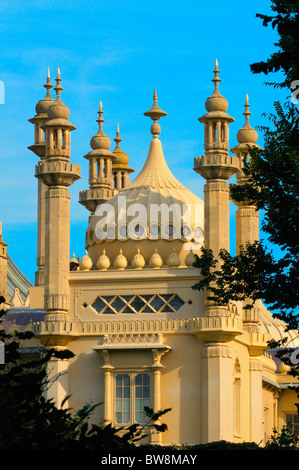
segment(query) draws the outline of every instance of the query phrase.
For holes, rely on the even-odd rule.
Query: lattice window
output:
[[[176,294],[148,294],[144,295],[126,295],[104,296],[98,296],[91,305],[99,314],[125,314],[154,313],[169,313],[176,312],[186,303]]]

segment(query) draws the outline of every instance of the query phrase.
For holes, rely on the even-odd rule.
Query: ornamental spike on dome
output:
[[[102,126],[105,121],[102,116],[103,116],[104,112],[102,108],[102,101],[100,101],[98,114],[99,116],[97,120],[99,127],[99,129],[96,135],[92,137],[91,142],[90,140],[90,145],[93,150],[107,150],[109,149],[111,145],[111,141],[109,137],[105,134],[102,128]]]
[[[59,67],[58,66],[57,72],[57,76],[55,80],[56,81],[56,85],[54,89],[56,92],[56,99],[52,106],[50,106],[48,111],[48,115],[50,119],[62,119],[66,120],[68,119],[70,115],[70,111],[68,107],[63,103],[60,96],[63,89],[60,83],[61,82],[60,71]]]
[[[48,109],[55,101],[52,97],[50,91],[53,86],[51,83],[50,76],[50,70],[48,66],[47,79],[46,84],[43,85],[46,90],[46,96],[41,100],[37,103],[35,108],[37,115],[42,114],[47,114]]]
[[[116,143],[116,148],[120,149],[120,145],[119,145],[122,140],[120,137],[119,124],[118,122],[117,127],[116,138],[115,136],[114,140]]]
[[[251,114],[249,110],[250,104],[249,106],[249,101],[248,94],[246,94],[246,98],[244,108],[245,106],[245,111],[243,114],[245,117],[245,123],[243,127],[239,130],[236,137],[239,144],[243,144],[245,143],[250,144],[254,144],[257,142],[258,138],[258,134],[256,130],[252,128],[252,127],[249,122],[249,118]]]
[[[119,123],[117,125],[117,129],[116,136],[114,139],[116,146],[114,150],[113,149],[113,154],[114,154],[116,158],[113,162],[113,164],[114,166],[118,164],[127,165],[129,162],[129,158],[127,154],[120,148],[120,142],[122,142],[122,139],[120,138]]]
[[[152,134],[154,139],[159,137],[160,132],[161,134],[161,128],[158,122],[158,120],[162,117],[167,115],[167,113],[159,108],[158,103],[158,99],[156,91],[156,87],[154,90],[153,100],[153,104],[152,108],[148,111],[144,113],[144,116],[146,116],[150,117],[153,121],[150,131]]]
[[[57,100],[58,100],[62,99],[60,98],[61,92],[63,89],[60,83],[61,82],[60,71],[59,67],[58,66],[57,72],[57,76],[55,80],[56,81],[56,85],[54,89],[56,92],[57,96]]]
[[[222,112],[226,112],[228,108],[228,103],[225,97],[222,96],[219,91],[219,82],[221,82],[221,78],[220,80],[219,75],[220,72],[218,66],[218,61],[216,58],[215,65],[214,73],[214,77],[212,80],[214,84],[215,88],[213,94],[208,98],[207,99],[205,105],[207,111],[210,112],[217,112],[221,111]]]

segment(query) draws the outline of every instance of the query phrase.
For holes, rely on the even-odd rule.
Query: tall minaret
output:
[[[233,202],[239,207],[236,213],[236,251],[238,255],[241,246],[248,242],[252,243],[259,240],[259,213],[256,209],[256,206],[247,201]],[[240,169],[237,173],[237,184],[242,185],[248,183],[249,177],[243,172],[244,164],[251,157],[249,152],[251,148],[261,149],[256,143],[258,139],[258,134],[255,129],[252,128],[249,122],[249,118],[251,114],[249,111],[249,104],[248,95],[246,95],[245,107],[245,111],[243,114],[245,117],[245,125],[237,132],[237,141],[240,143],[231,150],[236,155],[239,160]]]
[[[114,195],[113,186],[112,164],[116,157],[109,149],[111,145],[110,139],[104,132],[102,128],[103,123],[105,122],[103,118],[102,102],[100,102],[99,111],[98,110],[99,117],[97,120],[99,127],[99,129],[96,135],[91,138],[90,145],[93,150],[84,156],[89,162],[89,189],[79,192],[79,202],[89,210],[92,216],[93,215],[98,205],[103,203],[109,199]]]
[[[44,131],[42,128],[43,124],[48,120],[48,115],[47,113],[48,109],[55,101],[51,96],[50,91],[53,86],[50,81],[50,72],[48,68],[47,83],[43,86],[47,89],[46,96],[38,102],[35,108],[36,114],[33,118],[28,120],[34,125],[34,145],[27,147],[36,154],[41,159],[45,159],[46,145],[44,135]],[[40,286],[44,285],[45,255],[45,198],[46,186],[40,179],[38,182],[38,201],[37,234],[37,262],[38,270],[35,274],[35,285]]]
[[[47,313],[46,320],[66,320],[70,305],[69,280],[70,234],[70,194],[67,187],[80,178],[80,166],[76,164],[70,164],[71,148],[70,134],[76,127],[68,121],[70,112],[67,106],[62,103],[60,95],[62,91],[60,73],[58,68],[55,91],[57,95],[56,101],[48,109],[48,119],[42,127],[45,132],[46,151],[45,156],[36,166],[35,176],[47,186],[45,197],[46,220],[45,247],[45,309]]]
[[[128,164],[129,162],[129,158],[127,154],[120,148],[120,143],[122,140],[120,137],[119,125],[118,123],[117,128],[116,136],[114,140],[116,142],[116,146],[113,152],[116,158],[113,162],[112,166],[113,174],[113,185],[114,189],[118,191],[127,187],[130,181],[130,173],[135,171],[134,169],[130,168]]]
[[[259,213],[255,205],[247,200],[240,201],[232,200],[238,207],[236,214],[236,253],[239,254],[241,245],[245,246],[247,242],[253,243],[259,240]],[[246,95],[244,117],[245,115],[245,125],[237,132],[237,141],[240,143],[231,150],[236,155],[239,160],[239,169],[236,180],[237,185],[249,184],[249,177],[243,171],[245,163],[250,160],[250,149],[261,149],[256,143],[258,139],[258,133],[251,126],[249,122],[249,118],[251,114],[249,111],[249,104],[248,95]],[[250,332],[257,332],[260,312],[256,305],[249,309],[243,309],[243,328]],[[243,302],[244,305],[252,304],[251,300],[248,299]]]
[[[204,142],[205,154],[194,159],[194,170],[206,179],[206,183],[204,187],[205,237],[205,248],[212,250],[216,259],[221,248],[229,251],[230,247],[229,242],[229,188],[227,182],[239,168],[237,157],[228,155],[229,145],[229,124],[235,120],[226,113],[228,106],[228,101],[219,93],[219,74],[218,63],[216,59],[213,82],[215,87],[214,92],[206,101],[205,106],[208,112],[198,119],[204,124]],[[228,314],[224,308],[218,307],[207,302],[207,308],[206,315],[218,315],[222,316]]]
[[[229,251],[229,188],[227,182],[238,169],[238,158],[229,156],[229,124],[235,120],[226,113],[228,102],[219,92],[219,71],[217,60],[213,80],[215,86],[214,93],[206,101],[205,105],[207,112],[198,120],[204,124],[204,141],[205,155],[195,158],[194,169],[207,180],[204,189],[205,234],[204,247],[212,250],[216,259],[221,248]],[[240,323],[236,325],[231,317],[227,305],[218,305],[208,300],[206,294],[204,315],[207,326],[205,333],[198,337],[204,341],[204,346],[201,357],[202,385],[201,393],[202,441],[207,442],[223,440],[232,441],[233,437],[232,419],[233,413],[233,397],[232,376],[233,372],[232,351],[229,346],[234,337],[240,333]]]

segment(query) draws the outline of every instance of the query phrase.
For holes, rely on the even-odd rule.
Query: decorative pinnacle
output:
[[[50,81],[50,70],[48,66],[47,79],[47,81],[45,85],[43,86],[45,87],[47,91],[45,99],[46,98],[52,99],[51,98],[51,96],[50,91],[53,86]]]
[[[161,131],[161,128],[159,124],[158,125],[158,120],[162,117],[167,115],[167,113],[159,108],[158,103],[158,99],[156,91],[156,87],[154,90],[153,100],[153,104],[152,108],[148,111],[144,113],[144,116],[146,116],[150,117],[153,121],[153,123],[150,130],[153,135],[153,138],[158,138],[159,135]]]
[[[246,94],[246,99],[244,107],[245,107],[245,112],[243,114],[245,117],[246,123],[249,123],[249,117],[251,114],[249,110],[250,104],[249,106],[249,101],[248,94]]]
[[[102,101],[100,101],[98,114],[99,116],[99,118],[97,120],[99,126],[99,130],[102,131],[102,126],[105,121],[102,116],[104,113],[102,109]]]
[[[120,137],[119,126],[119,122],[117,125],[117,129],[116,136],[114,140],[116,143],[116,148],[120,148],[120,145],[119,145],[122,140]]]
[[[220,80],[219,75],[220,72],[218,66],[218,61],[216,58],[215,63],[215,67],[214,71],[213,71],[215,75],[212,81],[214,81],[213,82],[215,86],[215,91],[218,90],[219,86],[219,82],[221,82],[221,78]]]
[[[61,92],[63,89],[61,85],[60,86],[61,79],[60,74],[60,70],[58,66],[57,73],[57,78],[55,79],[57,84],[56,85],[54,89],[55,90],[57,95],[57,99],[58,101],[60,100],[60,96]]]

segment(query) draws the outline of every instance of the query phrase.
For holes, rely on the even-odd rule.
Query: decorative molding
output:
[[[162,341],[163,335],[159,334],[154,334],[151,333],[147,334],[128,334],[104,335],[102,345],[108,344],[135,344],[146,343],[163,344]]]
[[[63,198],[70,199],[70,192],[65,188],[61,188],[49,187],[45,194],[45,198],[49,199],[50,198]]]
[[[210,346],[209,342],[202,351],[202,357],[205,358],[223,358],[232,359],[232,353],[230,349],[227,345],[221,344],[211,344]]]
[[[253,371],[262,372],[263,368],[262,364],[260,360],[256,358],[250,358],[249,365],[249,371]]]
[[[69,295],[61,294],[45,294],[44,298],[45,300],[45,309],[47,310],[68,311],[70,307],[70,297]]]

